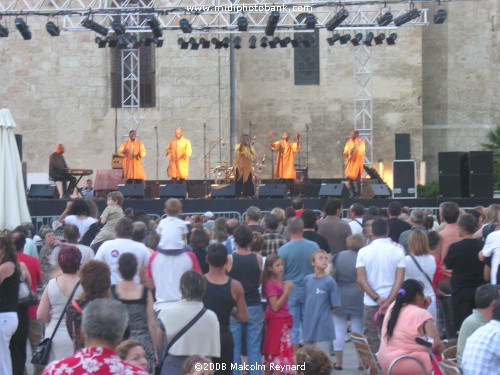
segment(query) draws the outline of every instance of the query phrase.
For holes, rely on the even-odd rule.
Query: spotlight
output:
[[[361,41],[363,37],[364,36],[360,33],[357,33],[354,38],[355,39],[351,39],[351,43],[355,46],[359,46],[359,44]]]
[[[163,32],[162,31],[161,26],[156,16],[152,15],[149,15],[146,19],[146,23],[148,24],[151,29],[153,33],[157,38],[161,38],[163,36]]]
[[[268,37],[274,35],[275,30],[279,20],[280,15],[279,11],[272,11],[269,17],[268,22],[266,26],[265,33]]]
[[[187,49],[189,44],[189,43],[182,38],[179,38],[178,41],[177,41],[181,48],[182,49]]]
[[[317,19],[314,14],[310,13],[308,13],[305,18],[305,20],[306,28],[309,29],[314,30],[317,22]]]
[[[387,44],[390,45],[395,45],[395,41],[397,38],[397,34],[395,33],[391,33],[389,37],[387,39]]]
[[[128,43],[127,39],[125,35],[120,35],[117,37],[118,47],[118,48],[122,49],[126,49],[128,47]]]
[[[336,33],[337,34],[332,35],[332,37],[328,38],[327,39],[328,44],[331,46],[333,46],[335,43],[336,42],[340,40],[340,34]]]
[[[255,36],[251,36],[249,39],[249,48],[252,49],[256,49],[256,43],[257,41]]]
[[[136,49],[140,48],[141,43],[137,36],[133,35],[132,35],[129,40],[132,45],[132,48]]]
[[[326,23],[326,26],[327,30],[332,31],[336,28],[349,16],[349,12],[345,9],[342,9]]]
[[[373,32],[368,32],[366,36],[364,42],[365,46],[372,46],[372,43],[374,36]]]
[[[113,21],[112,23],[112,27],[116,34],[117,35],[124,35],[126,32],[125,26],[120,23],[122,22],[118,21]]]
[[[281,41],[279,37],[277,37],[273,38],[273,39],[269,41],[269,44],[270,48],[276,48],[277,46],[280,42]]]
[[[262,37],[260,41],[260,44],[262,48],[266,48],[268,45],[268,41],[267,37]]]
[[[115,48],[117,46],[117,42],[116,38],[109,37],[105,37],[107,38],[105,39],[108,44],[108,47],[111,48]]]
[[[0,25],[0,37],[8,37],[9,33],[8,29],[2,25]]]
[[[233,41],[234,48],[239,50],[240,48],[241,50],[241,37],[238,36],[234,38]]]
[[[393,17],[392,13],[388,12],[386,12],[386,13],[382,15],[377,19],[377,24],[378,22],[379,26],[387,26],[393,21]]]
[[[441,9],[437,11],[437,12],[434,16],[434,24],[442,24],[446,20],[447,14],[446,10],[442,9]]]
[[[182,19],[179,21],[179,25],[181,29],[184,33],[191,33],[192,31],[192,27],[187,19]]]
[[[50,21],[46,24],[46,29],[48,33],[52,36],[59,36],[60,34],[60,29],[54,22]]]
[[[285,37],[285,38],[280,40],[279,45],[280,43],[280,47],[284,48],[288,46],[291,42],[291,38],[289,37]]]
[[[200,38],[200,39],[199,43],[201,44],[203,49],[206,49],[210,47],[210,41],[204,38]]]
[[[158,39],[157,37],[153,37],[152,40],[152,41],[156,46],[157,48],[161,48],[163,46],[164,42],[164,40],[162,39]]]
[[[105,48],[106,46],[106,40],[100,37],[96,37],[95,39],[95,43],[98,44],[98,48]]]
[[[104,36],[106,36],[108,33],[108,28],[101,25],[88,18],[87,18],[82,21],[82,26],[86,27],[87,28]]]
[[[215,49],[221,49],[222,47],[222,42],[218,40],[220,39],[214,38],[212,38],[212,43],[215,47]]]
[[[248,22],[246,18],[247,17],[242,16],[238,18],[237,22],[238,26],[238,30],[241,31],[247,31],[248,27]]]
[[[351,39],[351,35],[349,34],[344,34],[346,35],[342,35],[340,39],[340,44],[343,45],[344,45]]]
[[[410,11],[394,19],[394,24],[399,27],[400,26],[412,20],[420,17],[421,12],[416,8],[412,8]]]
[[[32,34],[28,26],[25,21],[21,18],[16,18],[15,21],[15,25],[21,34],[24,40],[29,40],[32,38]]]
[[[295,38],[291,40],[292,47],[294,48],[298,48],[299,46],[299,38],[295,37]]]
[[[223,46],[226,50],[228,48],[230,43],[229,44],[229,39],[230,38],[226,37],[224,39],[223,37],[222,44],[222,48]]]
[[[152,39],[148,37],[142,36],[140,39],[141,43],[146,47],[151,47]]]
[[[191,49],[194,50],[198,50],[200,44],[198,43],[197,42],[195,38],[191,37],[189,40],[189,42],[191,45]]]
[[[378,33],[378,36],[374,38],[375,40],[376,45],[380,45],[383,44],[383,40],[385,39],[385,35],[384,33],[380,33],[379,35]]]

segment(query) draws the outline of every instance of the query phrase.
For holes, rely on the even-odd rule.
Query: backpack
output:
[[[72,340],[74,352],[75,352],[84,348],[84,340],[83,333],[81,330],[82,316],[83,310],[89,301],[80,301],[74,300],[67,306],[66,317],[66,324],[68,332]]]

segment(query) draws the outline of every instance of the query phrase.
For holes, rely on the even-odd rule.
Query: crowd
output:
[[[256,207],[248,207],[243,222],[231,218],[217,217],[211,212],[191,217],[183,216],[181,200],[167,199],[162,220],[154,221],[143,211],[122,210],[123,195],[112,191],[99,218],[93,200],[72,201],[53,226],[64,237],[59,240],[53,228],[44,228],[36,235],[31,225],[21,226],[0,240],[0,374],[24,375],[26,362],[33,361],[35,374],[191,374],[328,374],[342,371],[344,343],[348,331],[366,339],[383,373],[404,374],[442,373],[441,363],[459,367],[466,374],[496,374],[500,367],[500,304],[499,300],[500,260],[500,205],[463,210],[454,202],[441,203],[438,218],[420,208],[410,209],[393,200],[385,210],[353,204],[344,218],[341,199],[329,198],[320,217],[295,197],[290,208],[277,208],[265,214]],[[456,346],[456,355],[450,358],[444,350]],[[368,363],[360,358],[359,370],[366,369]],[[26,357],[28,344],[34,359]],[[32,290],[26,297],[25,284]]]

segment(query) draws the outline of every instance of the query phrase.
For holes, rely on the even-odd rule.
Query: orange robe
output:
[[[179,139],[175,138],[170,141],[166,152],[166,156],[170,158],[170,162],[167,170],[168,176],[172,178],[187,179],[188,175],[189,165],[189,158],[192,154],[192,150],[191,143],[187,138],[182,137]]]
[[[271,142],[270,145],[271,149],[278,152],[275,168],[274,175],[275,178],[288,179],[296,179],[296,173],[294,164],[296,152],[300,151],[300,145],[298,142],[294,142],[282,140],[275,142]]]
[[[363,169],[364,164],[365,146],[365,142],[362,138],[357,138],[353,141],[350,137],[344,146],[343,156],[347,159],[347,163],[345,171],[345,175],[350,179],[354,180],[361,176]],[[351,156],[351,151],[354,147],[354,150]]]
[[[143,169],[142,162],[142,158],[146,157],[146,151],[144,146],[142,142],[136,138],[135,142],[128,139],[120,146],[119,155],[124,157],[123,162],[124,176],[126,180],[132,179],[141,180],[146,180],[146,175]],[[128,155],[125,155],[125,150],[128,150]]]
[[[239,179],[243,178],[243,184],[248,180],[249,176],[253,169],[253,160],[255,156],[255,151],[253,146],[248,147],[240,144],[235,147],[235,151],[236,155],[234,165],[234,167],[238,172]]]

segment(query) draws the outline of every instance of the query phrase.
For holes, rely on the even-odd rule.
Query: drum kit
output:
[[[235,170],[233,166],[230,166],[228,162],[224,161],[211,170],[214,177],[214,184],[230,184],[235,182]],[[266,155],[264,155],[260,163],[254,163],[252,171],[253,185],[254,183],[255,191],[257,192],[262,180],[260,176],[263,170],[266,166],[265,162],[266,158]]]

